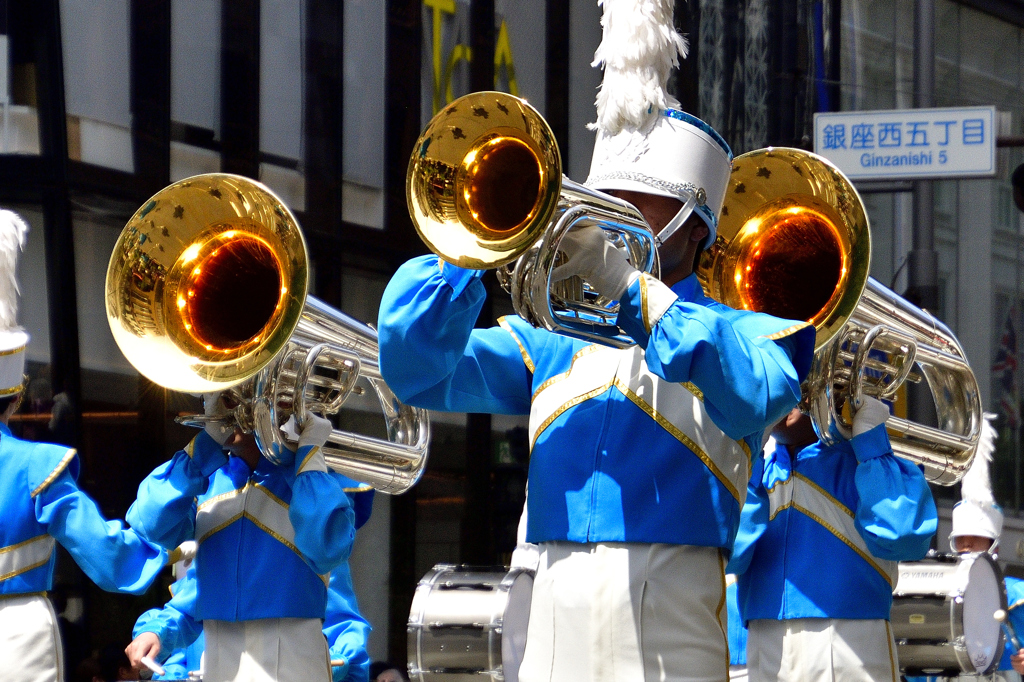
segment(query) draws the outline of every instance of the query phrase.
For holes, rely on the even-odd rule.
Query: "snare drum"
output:
[[[1003,636],[999,623],[992,617],[996,611],[1007,607],[1005,588],[999,567],[987,552],[955,556],[943,555],[917,562],[901,562],[891,614],[891,622],[901,671],[908,673],[942,674],[955,676],[961,673],[985,675],[993,671],[998,664],[1003,648]]]
[[[408,625],[408,641],[410,676],[414,682],[479,682],[486,680],[518,682],[518,673],[525,649],[534,577],[533,571],[521,568],[484,568],[438,564],[420,580],[414,596]]]

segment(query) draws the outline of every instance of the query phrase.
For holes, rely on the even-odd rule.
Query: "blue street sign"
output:
[[[980,107],[888,110],[818,113],[814,114],[815,134],[815,151],[837,165],[852,180],[879,180],[993,176],[995,172],[995,106]]]

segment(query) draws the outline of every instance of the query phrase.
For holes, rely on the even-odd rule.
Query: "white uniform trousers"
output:
[[[747,661],[750,682],[898,682],[900,678],[895,645],[888,621],[815,618],[786,620],[751,620],[748,624]]]
[[[718,548],[660,544],[542,542],[534,587],[526,649],[519,677],[522,682],[726,682],[729,663],[726,628],[724,562]]]
[[[49,600],[43,593],[29,595],[0,597],[0,680],[7,682],[63,682],[65,678],[63,653],[56,616]]]
[[[203,622],[206,641],[203,661],[204,671],[203,682],[330,682],[331,677],[328,647],[322,629],[322,621],[318,619],[278,618],[234,622],[209,620]]]

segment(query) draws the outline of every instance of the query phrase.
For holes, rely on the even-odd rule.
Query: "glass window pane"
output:
[[[68,125],[68,154],[71,159],[128,172],[134,171],[131,130],[129,0],[108,0],[99,4],[88,0],[60,0],[67,121]]]
[[[273,189],[292,210],[305,210],[305,180],[301,167],[303,140],[303,75],[304,21],[302,0],[261,0],[260,11],[260,180]]]
[[[384,208],[384,117],[381,113],[385,97],[385,84],[384,80],[386,4],[371,0],[345,0],[344,9],[343,155],[342,217],[345,222],[382,229]]]
[[[220,151],[221,129],[220,113],[221,0],[171,0],[171,32],[171,180],[175,181],[197,174],[221,171]]]

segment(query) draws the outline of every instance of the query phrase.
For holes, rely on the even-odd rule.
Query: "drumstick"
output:
[[[1020,651],[1022,648],[1020,641],[1018,638],[1014,627],[1008,619],[1006,610],[1000,609],[995,612],[993,616],[1001,625],[1003,629],[1013,646],[1015,651]]]
[[[148,656],[144,656],[139,660],[142,664],[154,673],[158,675],[165,675],[166,673],[165,669]]]

